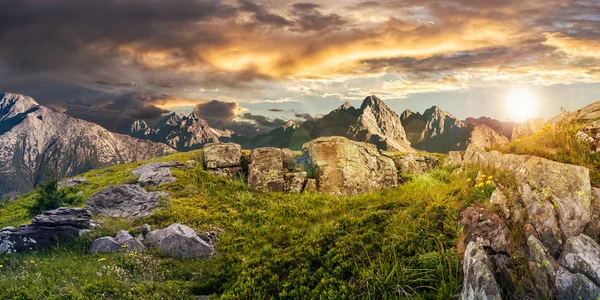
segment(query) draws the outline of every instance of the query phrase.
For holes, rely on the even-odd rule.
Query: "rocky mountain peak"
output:
[[[39,107],[39,104],[35,100],[30,97],[18,94],[8,93],[0,93],[0,121],[12,118],[18,115]]]
[[[285,131],[290,129],[293,130],[297,129],[299,126],[295,121],[291,120],[289,120],[281,126],[283,129]]]
[[[340,106],[335,110],[338,111],[345,111],[353,109],[355,109],[351,104],[350,102],[346,102]]]
[[[147,134],[148,130],[149,132],[149,127],[147,123],[145,121],[141,120],[136,120],[132,125],[130,129],[130,134]]]

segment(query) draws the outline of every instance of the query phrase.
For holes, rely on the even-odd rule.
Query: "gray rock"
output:
[[[583,233],[590,237],[595,241],[600,243],[600,189],[596,188],[592,188],[591,209],[590,207],[591,213],[591,220],[586,226]]]
[[[462,300],[477,300],[481,299],[490,300],[501,300],[500,288],[494,278],[493,267],[490,261],[482,247],[477,241],[473,241],[468,244],[464,257],[463,266],[464,275],[463,284],[463,288],[461,296]]]
[[[374,145],[366,143],[352,141],[343,137],[335,136],[333,137],[321,137],[303,145],[303,150],[308,158],[310,164],[315,166],[319,191],[333,195],[354,195],[397,187],[398,177],[396,168],[392,159],[381,154]]]
[[[75,177],[77,178],[68,179],[64,181],[59,182],[57,186],[58,189],[65,187],[72,187],[85,183],[89,182],[88,181],[86,178],[82,177]]]
[[[181,167],[182,165],[177,162],[151,162],[138,167],[132,171],[132,175],[139,176],[138,183],[143,186],[148,185],[159,185],[176,181],[176,178],[173,177],[170,168],[173,167]]]
[[[285,191],[287,192],[294,193],[298,193],[302,192],[305,182],[306,182],[307,172],[291,172],[293,173],[289,173],[285,174]]]
[[[267,192],[285,192],[285,185],[283,168],[282,151],[278,148],[267,147],[254,149],[251,153],[251,161],[249,168],[248,185],[255,190]]]
[[[551,291],[553,284],[553,279],[555,268],[555,263],[551,256],[547,253],[546,249],[538,239],[533,235],[529,235],[527,239],[527,248],[528,250],[527,255],[529,270],[531,272],[531,276],[536,286],[538,294],[538,298],[551,298]]]
[[[584,275],[579,273],[573,274],[561,266],[557,266],[554,276],[555,284],[554,284],[556,292],[555,299],[596,299],[600,294],[600,288]]]
[[[115,237],[102,237],[94,240],[90,248],[90,253],[94,254],[99,253],[129,252],[141,252],[146,250],[146,247],[137,239],[133,237],[126,231],[119,231]]]
[[[216,253],[215,249],[206,241],[200,238],[196,232],[187,226],[180,224],[173,224],[166,228],[153,231],[146,236],[146,243],[150,246],[157,248],[165,255],[169,257],[182,258],[206,258]]]
[[[584,275],[593,281],[596,285],[600,285],[600,246],[588,236],[581,234],[581,235],[568,239],[566,243],[563,251],[558,261],[559,264],[568,270],[573,273],[579,273]]]
[[[77,208],[61,208],[45,212],[35,217],[30,224],[24,225],[17,227],[8,227],[0,230],[0,253],[11,253],[24,252],[45,249],[58,244],[64,243],[75,237],[79,236],[81,232],[89,229],[91,221],[91,214],[88,210]]]
[[[436,156],[431,156],[421,155],[415,154],[408,154],[397,157],[394,161],[395,165],[399,173],[404,174],[421,174],[429,171],[433,169],[437,166],[439,162]]]
[[[286,148],[282,148],[281,150],[282,156],[283,168],[291,171],[295,169],[296,165],[296,158],[294,152],[291,150]]]
[[[209,169],[225,168],[236,167],[241,167],[241,145],[232,143],[220,143],[218,144],[206,144],[203,148],[205,169]]]
[[[160,192],[147,192],[138,185],[123,185],[119,186],[111,186],[93,195],[87,199],[86,208],[96,215],[118,218],[128,218],[130,219],[144,217],[151,214],[153,210],[157,208],[159,203],[159,198],[167,199],[167,194]]]

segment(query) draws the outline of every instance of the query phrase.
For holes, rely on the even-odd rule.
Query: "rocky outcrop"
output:
[[[80,185],[88,182],[88,180],[86,178],[82,177],[77,177],[75,178],[69,179],[62,181],[57,184],[57,187],[58,189],[66,187],[72,187]]]
[[[381,154],[374,145],[366,143],[356,142],[343,137],[324,137],[311,141],[303,146],[303,150],[308,158],[310,164],[316,169],[318,191],[335,195],[354,195],[397,187],[397,172],[392,159]]]
[[[394,159],[395,165],[399,173],[404,174],[420,174],[431,171],[438,166],[439,162],[438,158],[434,156],[427,155],[413,154],[408,154],[404,155],[401,155]]]
[[[126,252],[142,252],[146,250],[146,248],[141,241],[133,237],[126,231],[123,230],[118,232],[114,238],[109,236],[96,239],[92,242],[89,252],[92,254],[103,253]]]
[[[8,227],[0,230],[0,253],[18,253],[46,249],[55,245],[64,243],[90,229],[91,223],[91,214],[88,210],[77,208],[58,208],[58,209],[47,211],[42,214],[35,217],[30,224],[24,225],[17,227]]]
[[[232,143],[222,143],[218,144],[208,144],[203,147],[204,164],[204,168],[209,172],[217,176],[225,177],[230,179],[234,178],[242,172],[241,163],[242,152],[241,151],[241,145]]]
[[[168,197],[165,193],[159,192],[148,192],[139,186],[128,184],[127,185],[113,186],[107,188],[93,195],[87,199],[86,206],[91,212],[100,216],[119,218],[125,218],[132,219],[144,217],[151,214],[159,205],[159,201],[161,198],[166,200]]]
[[[508,138],[496,131],[485,125],[475,125],[470,127],[471,131],[470,136],[467,142],[467,149],[475,151],[483,151],[493,146],[500,145],[508,144],[509,142]]]
[[[490,266],[494,270],[508,268],[508,272],[496,272],[493,279],[497,282],[508,282],[517,274],[522,277],[519,281],[531,283],[502,286],[513,298],[593,299],[599,295],[600,285],[600,245],[582,232],[596,233],[598,224],[593,224],[595,197],[591,196],[599,192],[590,186],[589,170],[579,166],[564,164],[532,156],[505,154],[497,152],[477,152],[469,151],[451,153],[445,161],[445,165],[484,169],[503,178],[498,182],[487,209],[480,207],[469,207],[460,213],[460,221],[463,226],[463,240],[465,244],[477,241],[491,261],[491,265],[478,267],[479,272],[487,272]],[[470,264],[465,253],[464,269]],[[465,276],[465,289],[468,284]],[[523,288],[530,285],[529,291]],[[520,262],[525,257],[525,263]]]
[[[495,280],[493,270],[493,266],[481,245],[477,241],[473,241],[468,244],[464,255],[463,268],[464,276],[461,300],[475,300],[479,299],[494,300],[501,300],[500,288]]]
[[[157,249],[166,256],[177,258],[186,258],[190,259],[197,258],[207,258],[217,253],[216,251],[209,241],[203,240],[193,229],[181,224],[173,224],[166,228],[153,231],[147,234],[145,241],[148,245]]]
[[[159,185],[169,183],[176,181],[176,178],[172,176],[170,168],[173,167],[181,167],[182,165],[177,162],[150,162],[134,169],[131,174],[139,177],[137,182],[142,186],[151,185]]]
[[[286,185],[284,178],[283,159],[281,148],[267,148],[260,148],[254,149],[251,153],[251,162],[249,166],[248,185],[255,190],[267,192],[284,192]]]
[[[140,140],[131,137],[110,132],[98,125],[71,117],[51,110],[36,103],[32,98],[16,94],[0,94],[0,199],[31,191],[37,184],[46,180],[47,173],[60,178],[66,178],[96,168],[139,161],[173,152],[173,149],[163,144]]]
[[[571,112],[564,112],[548,121],[546,124],[555,127],[568,124],[572,122],[577,121],[584,123],[590,123],[600,119],[600,101],[588,105],[581,109]]]
[[[531,224],[553,257],[557,257],[566,239],[581,234],[591,219],[590,209],[591,201],[591,188],[588,169],[579,166],[564,164],[532,156],[504,154],[495,151],[487,152],[465,151],[460,166],[481,166],[514,177],[514,186],[506,187],[505,194],[511,194],[513,198],[519,200],[502,209],[511,211],[511,217],[512,222],[523,221]],[[453,159],[456,163],[456,156],[462,154],[452,154]],[[527,215],[527,220],[522,219]]]
[[[600,189],[596,188],[592,188],[592,194],[590,208],[591,217],[590,222],[585,226],[584,233],[596,241],[600,241]]]

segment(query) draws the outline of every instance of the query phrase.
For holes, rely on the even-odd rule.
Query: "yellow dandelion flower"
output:
[[[487,180],[489,181],[486,181],[486,185],[492,185],[492,181],[491,180]]]
[[[468,177],[467,182],[471,182],[472,180],[473,179],[469,178]]]
[[[3,265],[0,265],[0,269],[3,268]]]
[[[120,247],[122,248],[128,248],[129,245],[127,244],[125,244]]]
[[[479,177],[475,179],[477,180],[475,181],[479,181],[478,182],[482,180],[483,179]]]
[[[493,178],[493,176],[488,176],[487,178],[488,180],[492,180]]]
[[[36,262],[32,260],[29,262],[33,264]]]
[[[98,262],[106,261],[106,258],[101,258],[97,260],[99,261]]]

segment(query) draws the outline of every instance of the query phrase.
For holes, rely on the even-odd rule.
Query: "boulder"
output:
[[[206,170],[210,173],[218,177],[222,177],[231,180],[238,178],[238,177],[243,171],[242,167],[232,167],[228,168],[222,168],[212,169]]]
[[[507,187],[498,187],[507,194],[511,192],[511,198],[515,200],[508,209],[512,212],[518,212],[518,216],[528,216],[527,223],[531,224],[539,236],[541,241],[555,259],[560,253],[565,240],[581,234],[591,219],[590,209],[591,201],[591,190],[589,170],[584,167],[560,163],[533,156],[505,154],[496,151],[486,152],[471,151],[467,150],[460,164],[455,166],[484,168],[513,177],[513,186]],[[519,213],[521,206],[524,211]]]
[[[121,230],[114,238],[109,236],[96,239],[92,242],[90,249],[90,254],[103,253],[126,252],[141,252],[146,250],[146,247],[137,239],[133,237],[127,231]]]
[[[85,183],[89,182],[88,181],[86,178],[82,177],[78,177],[70,179],[69,179],[59,182],[57,186],[58,189],[65,187],[72,187]]]
[[[317,184],[320,192],[328,193],[334,195],[354,195],[397,187],[398,177],[396,168],[392,159],[381,154],[374,145],[350,140],[343,137],[335,136],[331,137],[321,137],[303,145],[303,150],[308,158],[310,164],[316,168]]]
[[[573,273],[579,273],[584,275],[592,281],[593,281],[596,286],[600,285],[600,246],[588,236],[581,234],[581,235],[574,237],[568,239],[565,245],[565,247],[558,261],[559,264],[568,270]]]
[[[285,177],[285,190],[286,192],[295,193],[301,193],[306,182],[307,172],[292,172],[290,173],[285,174],[284,179]]]
[[[478,240],[480,245],[483,247],[489,247],[496,252],[509,253],[510,237],[509,231],[504,221],[495,214],[489,212],[485,209],[480,207],[468,207],[461,212],[459,216],[460,223],[463,227],[464,239],[463,244],[467,245],[472,242]]]
[[[597,299],[598,295],[600,295],[600,288],[584,275],[577,273],[573,274],[558,264],[554,275],[555,299]]]
[[[90,228],[91,220],[91,215],[90,211],[79,208],[58,208],[58,209],[47,211],[42,214],[35,217],[30,224],[24,225],[17,227],[8,227],[0,230],[0,253],[10,253],[25,252],[37,250],[46,249],[52,246],[66,242],[73,238],[78,236]]]
[[[138,183],[143,186],[146,185],[159,185],[176,181],[176,178],[173,177],[170,168],[173,167],[179,167],[184,166],[177,162],[151,162],[138,167],[132,171],[132,175],[139,176]]]
[[[396,167],[399,173],[404,174],[421,174],[429,171],[433,169],[437,166],[439,162],[437,157],[433,156],[413,154],[408,154],[397,157],[394,161]]]
[[[216,144],[206,144],[203,148],[205,169],[217,169],[222,168],[241,167],[241,159],[242,155],[241,150],[241,145],[233,143],[220,143]]]
[[[493,265],[478,241],[473,241],[468,244],[464,255],[463,268],[464,275],[462,292],[461,297],[462,300],[474,300],[478,299],[495,300],[501,300],[500,288],[495,280],[493,270]]]
[[[267,192],[285,192],[285,187],[284,174],[283,170],[282,151],[278,148],[267,147],[254,149],[251,153],[251,161],[249,168],[248,185],[255,190]]]
[[[87,199],[86,208],[95,214],[102,216],[118,218],[127,218],[131,219],[144,217],[149,215],[159,206],[159,198],[167,199],[168,197],[165,193],[159,192],[147,192],[138,185],[126,184],[128,185],[112,186],[107,188],[93,195]]]
[[[196,232],[187,226],[180,224],[173,224],[166,228],[150,232],[146,237],[146,243],[150,246],[157,248],[165,255],[169,257],[180,258],[206,258],[216,253],[214,247],[208,242],[200,238]]]

